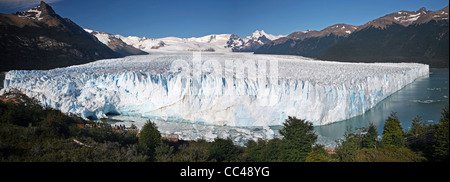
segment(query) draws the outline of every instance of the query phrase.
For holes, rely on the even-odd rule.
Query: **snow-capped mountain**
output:
[[[241,46],[245,43],[244,42],[239,36],[235,35],[231,35],[229,40],[227,42],[227,46],[226,44],[225,48],[231,48],[239,46]]]
[[[406,11],[404,10],[392,13],[368,22],[368,23],[358,27],[358,29],[363,29],[367,27],[371,27],[380,28],[384,29],[387,26],[393,24],[393,23],[402,25],[406,27],[413,24],[420,24],[427,23],[432,20],[438,21],[443,20],[448,20],[449,16],[449,10],[448,6],[438,11],[429,11],[424,8],[420,8],[419,10],[413,11]]]
[[[271,41],[285,36],[281,35],[279,35],[277,36],[265,33],[264,30],[258,31],[260,30],[256,30],[251,36],[248,36],[242,40],[243,44],[241,45],[234,46],[232,49],[233,52],[253,52],[260,47],[265,44]]]
[[[345,24],[334,24],[323,29],[319,31],[315,30],[299,31],[294,32],[284,37],[279,38],[265,43],[255,50],[253,52],[261,54],[301,54],[302,56],[313,57],[317,56],[316,54],[336,42],[344,38],[349,36],[356,31],[358,27],[353,25]]]
[[[313,37],[323,37],[331,35],[329,34],[333,34],[336,36],[347,36],[357,30],[358,27],[356,26],[351,25],[347,24],[335,24],[331,26],[329,26],[319,31],[314,30],[300,31],[294,32],[285,37],[285,39],[280,39],[275,42],[275,43],[280,44],[278,43],[283,43],[288,39],[302,40]]]
[[[137,55],[142,55],[149,54],[128,44],[122,41],[122,40],[111,34],[102,32],[95,31],[88,29],[84,29],[84,30],[92,35],[94,35],[99,41],[108,46],[108,47],[122,56]]]
[[[258,30],[243,39],[236,35],[232,34],[213,34],[200,37],[185,38],[171,37],[159,38],[155,39],[144,37],[130,36],[114,35],[114,37],[138,49],[148,52],[156,49],[166,51],[197,51],[220,52],[252,52],[264,44],[278,38],[283,37],[283,35],[279,35],[277,36],[265,33],[263,30]],[[112,35],[110,34],[104,33],[95,35],[100,41],[107,45]]]
[[[63,18],[56,13],[53,8],[44,2],[26,11],[13,14],[4,14],[0,13],[0,71],[15,69],[48,69],[86,63],[96,60],[119,57],[121,56],[97,40],[96,38],[85,31],[79,26],[68,18]]]
[[[320,37],[325,36],[329,36],[327,35],[333,34],[337,36],[345,36],[350,34],[354,32],[358,27],[356,26],[351,25],[347,24],[337,24],[330,26],[320,31],[319,35],[318,36]]]
[[[368,22],[360,26],[356,26],[345,24],[336,24],[328,27],[320,31],[300,31],[294,32],[283,38],[278,39],[265,44],[253,52],[257,54],[288,54],[304,56],[324,60],[344,61],[357,62],[418,62],[428,64],[432,67],[436,67],[443,68],[448,67],[449,63],[448,45],[449,39],[448,27],[449,23],[449,6],[437,11],[429,11],[424,8],[414,11],[403,11],[394,12]]]
[[[143,37],[129,36],[115,35],[115,37],[132,46],[147,52],[156,49],[168,51],[199,51],[222,52],[230,52],[232,48],[228,46],[233,44],[226,43],[235,38],[235,35],[229,34],[212,34],[205,36],[201,37],[183,38],[173,37],[169,37],[154,39]]]
[[[17,14],[16,14],[18,17],[31,19],[36,20],[41,20],[43,19],[41,16],[41,15],[44,9],[44,12],[46,8],[42,7],[40,6],[42,5],[37,5],[39,6],[33,7],[34,8],[28,10],[24,12],[17,12]],[[47,14],[52,12],[46,12]]]

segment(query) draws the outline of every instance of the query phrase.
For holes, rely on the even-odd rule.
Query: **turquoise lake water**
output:
[[[369,122],[374,123],[377,128],[380,136],[382,133],[385,121],[392,112],[396,112],[401,122],[401,124],[404,130],[409,130],[413,118],[418,115],[421,116],[424,121],[431,123],[439,122],[442,110],[445,106],[449,106],[449,69],[430,69],[430,74],[428,78],[421,78],[403,88],[382,101],[364,114],[350,119],[322,126],[315,127],[315,131],[319,136],[318,143],[324,144],[328,146],[333,146],[336,139],[342,138],[345,132],[350,127],[353,129],[369,126]]]

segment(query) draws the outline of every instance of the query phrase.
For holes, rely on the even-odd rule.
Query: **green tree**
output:
[[[423,121],[421,116],[416,116],[412,121],[411,128],[406,134],[406,136],[413,136],[417,137],[425,133],[429,130],[428,128],[428,124]]]
[[[216,138],[209,146],[208,150],[209,152],[209,160],[215,160],[219,162],[228,161],[236,161],[238,158],[239,153],[239,149],[235,146],[234,145],[231,139],[226,139]]]
[[[449,108],[445,107],[443,110],[440,120],[440,123],[436,125],[436,131],[434,135],[434,139],[436,143],[433,145],[434,151],[433,156],[436,161],[449,161]]]
[[[274,139],[269,140],[265,149],[264,155],[264,159],[265,159],[268,161],[274,161],[272,162],[278,161],[276,162],[281,161],[281,159],[280,157],[282,152],[283,142],[282,140],[278,138],[274,138]]]
[[[335,148],[336,153],[338,161],[343,162],[355,162],[358,154],[358,152],[361,146],[359,136],[353,133],[351,133],[351,129],[347,127],[347,130],[344,135],[344,139],[342,140],[337,140],[336,142],[337,144]]]
[[[362,137],[363,137],[361,142],[361,146],[364,148],[376,148],[376,147],[378,143],[377,138],[378,138],[378,134],[376,126],[372,123],[370,122],[368,128],[363,128],[363,131],[364,133]]]
[[[386,121],[384,128],[382,140],[382,144],[385,146],[395,146],[400,147],[404,146],[404,142],[405,134],[399,120],[397,114],[396,116],[396,112],[392,112]]]
[[[171,162],[173,160],[174,152],[174,147],[169,145],[165,143],[162,144],[156,147],[155,151],[156,153],[156,161],[159,162]]]
[[[283,154],[282,161],[299,162],[304,162],[309,153],[312,151],[312,147],[315,143],[317,139],[317,135],[314,132],[314,128],[311,122],[302,119],[298,119],[295,117],[289,117],[283,124],[284,128],[279,131],[283,138]]]
[[[246,155],[247,161],[256,162],[267,162],[267,160],[264,156],[267,143],[267,141],[262,139],[258,139],[258,141],[250,140],[247,143],[246,151],[247,157]]]
[[[408,147],[414,151],[418,151],[423,153],[423,155],[427,157],[429,159],[431,159],[434,150],[432,145],[434,142],[433,136],[434,130],[434,126],[428,124],[424,121],[423,121],[421,116],[416,116],[412,121],[411,129],[406,133],[406,138],[405,143]]]
[[[158,146],[162,144],[161,135],[155,123],[150,120],[147,120],[146,124],[142,127],[139,138],[138,143],[141,148],[145,154],[149,156],[150,160],[154,159],[156,155],[155,151]]]

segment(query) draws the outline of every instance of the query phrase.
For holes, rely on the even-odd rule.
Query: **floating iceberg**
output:
[[[17,89],[29,96],[37,99],[44,105],[87,118],[102,118],[109,114],[116,114],[149,118],[168,121],[227,126],[262,126],[281,125],[288,116],[293,116],[311,121],[315,125],[322,125],[347,119],[362,114],[390,95],[418,78],[429,76],[429,65],[413,63],[346,63],[314,60],[298,56],[274,55],[257,55],[246,53],[212,53],[154,52],[149,55],[101,60],[86,64],[44,71],[36,70],[29,71],[15,70],[5,73],[4,90]]]

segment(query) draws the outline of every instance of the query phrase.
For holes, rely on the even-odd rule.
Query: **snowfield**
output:
[[[17,89],[29,96],[37,99],[45,106],[80,115],[85,118],[102,118],[109,114],[147,118],[175,122],[225,126],[258,126],[265,127],[282,124],[289,115],[312,121],[314,125],[322,125],[347,119],[362,114],[390,95],[420,77],[427,77],[429,73],[428,65],[412,63],[345,63],[314,60],[297,56],[265,55],[255,55],[248,53],[202,53],[153,51],[150,55],[101,60],[86,64],[44,71],[34,71],[14,70],[6,73],[3,92],[12,89]]]
[[[257,48],[268,41],[277,39],[286,36],[284,35],[278,35],[278,36],[266,33],[262,30],[256,30],[253,34],[242,39],[236,35],[230,34],[212,34],[200,37],[183,38],[173,37],[157,38],[155,39],[143,37],[131,36],[114,35],[114,37],[121,40],[127,44],[143,51],[150,52],[157,50],[162,51],[172,51],[176,52],[183,51],[197,51],[220,52],[240,52],[233,49],[249,51],[255,51],[247,48],[258,45]],[[109,34],[98,32],[95,36],[102,42],[105,44],[108,38]],[[89,33],[93,32],[92,30],[84,29]],[[264,43],[261,39],[265,40]]]

